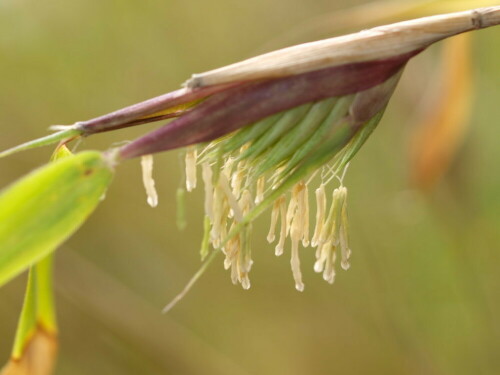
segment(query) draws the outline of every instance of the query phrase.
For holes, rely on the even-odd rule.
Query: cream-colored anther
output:
[[[253,201],[251,192],[247,189],[244,189],[242,193],[239,202],[243,216],[249,212],[252,209],[253,205]]]
[[[241,282],[242,288],[246,290],[250,289],[251,285],[250,280],[247,273],[242,278]]]
[[[295,185],[292,190],[291,196],[286,215],[286,219],[287,235],[290,233],[292,221],[295,215],[298,203],[299,198],[299,194],[302,189],[302,183],[300,182]]]
[[[335,189],[336,194],[334,198],[334,209],[333,216],[331,224],[330,235],[329,239],[336,247],[339,243],[339,239],[342,222],[342,212],[344,208],[346,201],[347,193],[347,189],[343,186],[338,187],[340,188]]]
[[[189,147],[186,153],[185,160],[186,184],[186,189],[189,193],[196,187],[197,183],[196,163],[197,161],[197,150],[193,147]]]
[[[211,237],[214,248],[218,248],[223,240],[223,229],[225,229],[227,222],[227,216],[229,209],[225,206],[228,206],[226,196],[219,182],[214,188],[213,209],[213,214],[214,218],[211,233]]]
[[[300,208],[301,214],[302,228],[303,226],[302,233],[302,245],[305,247],[309,246],[310,241],[309,238],[309,225],[310,227],[309,218],[309,190],[307,184],[305,184],[303,189],[301,193]]]
[[[270,228],[267,236],[267,240],[270,244],[271,243],[275,240],[275,232],[279,214],[280,207],[279,203],[280,201],[278,198],[273,204],[271,215],[271,219]]]
[[[141,162],[143,183],[146,191],[147,197],[147,203],[152,207],[156,207],[158,204],[158,196],[157,192],[155,188],[155,182],[152,176],[153,166],[153,155],[145,155],[141,157]]]
[[[291,263],[291,267],[293,276],[295,282],[295,286],[298,291],[303,291],[304,289],[304,285],[302,281],[302,276],[300,268],[300,262],[298,245],[299,241],[297,240],[292,239]]]
[[[341,251],[341,267],[345,270],[349,269],[350,267],[349,259],[351,254],[351,250],[349,249],[348,240],[348,232],[347,227],[348,229],[347,214],[346,202],[345,200],[342,209],[341,216],[341,220],[339,240],[339,244]]]
[[[238,198],[239,198],[241,191],[243,180],[246,174],[246,172],[243,161],[240,161],[237,166],[236,171],[232,174],[231,181],[231,186],[233,190],[233,194]]]
[[[335,271],[334,266],[336,257],[336,253],[335,248],[330,247],[327,256],[325,267],[323,274],[323,279],[331,284],[333,284],[335,277]]]
[[[287,214],[287,221],[291,216],[290,230],[290,234],[292,246],[291,257],[291,264],[292,272],[295,282],[295,286],[297,290],[302,291],[304,290],[304,285],[302,281],[302,276],[300,268],[299,247],[299,241],[303,238],[304,230],[304,201],[303,196],[305,188],[304,182],[299,182],[294,188],[291,196],[296,198],[295,210],[290,214],[290,205]]]
[[[255,204],[258,204],[264,200],[265,181],[265,177],[262,176],[257,179],[256,188]]]
[[[314,247],[318,246],[319,242],[319,238],[325,221],[326,201],[325,187],[322,183],[319,188],[315,190],[316,202],[316,222],[313,237],[310,244]]]
[[[328,215],[322,227],[320,234],[318,238],[318,243],[321,244],[325,243],[330,240],[331,234],[331,230],[335,208],[338,203],[338,199],[336,199],[338,194],[338,189],[335,189],[333,193],[332,194],[332,202],[331,202],[329,210]]]
[[[318,273],[323,271],[324,269],[324,265],[331,247],[331,243],[326,243],[319,245],[316,254],[316,261],[314,265],[314,271]]]
[[[243,214],[238,202],[231,189],[225,173],[221,173],[219,177],[219,184],[223,191],[225,195],[230,208],[232,210],[235,220],[239,222],[243,220]]]
[[[278,199],[278,203],[280,214],[280,225],[281,223],[280,235],[278,243],[275,248],[275,256],[279,256],[283,254],[286,237],[287,233],[286,214],[286,200],[284,196],[282,196]]]
[[[213,222],[213,197],[214,193],[213,188],[213,184],[212,180],[213,176],[212,170],[208,162],[204,162],[202,165],[202,178],[204,183],[205,195],[205,199],[204,206],[206,215],[209,217],[211,222]]]

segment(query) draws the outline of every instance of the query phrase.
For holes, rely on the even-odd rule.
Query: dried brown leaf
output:
[[[473,90],[473,80],[471,68],[471,35],[465,34],[451,39],[444,44],[442,70],[440,74],[441,78],[438,82],[436,99],[427,111],[426,115],[416,129],[411,139],[410,150],[410,182],[420,189],[427,190],[433,187],[445,173],[459,149],[468,128]]]

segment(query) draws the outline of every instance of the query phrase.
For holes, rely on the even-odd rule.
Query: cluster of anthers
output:
[[[201,166],[203,181],[205,185],[205,232],[202,247],[202,258],[208,256],[210,244],[215,250],[212,254],[222,251],[225,255],[224,267],[231,270],[232,281],[241,283],[246,290],[250,285],[248,274],[252,266],[250,236],[252,222],[266,210],[271,209],[271,227],[267,238],[271,243],[277,238],[276,255],[284,254],[286,237],[291,241],[291,266],[297,290],[304,290],[300,268],[299,245],[316,247],[315,271],[322,272],[325,280],[333,283],[335,275],[335,259],[340,254],[342,268],[348,269],[350,252],[347,238],[346,189],[341,182],[348,163],[370,135],[380,120],[407,62],[435,42],[460,33],[498,24],[500,20],[500,9],[496,7],[486,8],[401,22],[331,39],[286,48],[193,76],[186,83],[184,88],[80,125],[77,130],[92,133],[135,124],[172,115],[172,108],[180,111],[176,120],[118,149],[116,160],[125,160],[149,154],[186,147],[186,185],[189,192],[196,186],[197,166]],[[310,183],[320,180],[316,193],[316,224],[311,238],[309,191]],[[331,200],[327,199],[327,185],[338,177],[341,186],[333,190]],[[199,276],[199,271],[186,288],[185,292]],[[154,203],[157,198],[151,192],[149,200]],[[171,112],[160,112],[169,107]],[[204,264],[215,257],[211,255]]]
[[[275,256],[281,256],[286,249],[285,238],[290,237],[291,246],[291,267],[297,291],[305,290],[300,267],[299,246],[316,248],[316,259],[314,271],[323,273],[323,278],[331,284],[335,279],[335,260],[339,251],[342,269],[348,270],[351,251],[348,244],[346,203],[347,189],[342,183],[346,165],[343,152],[333,152],[331,163],[322,166],[309,173],[299,173],[299,178],[290,189],[283,189],[287,181],[326,135],[337,123],[345,120],[352,97],[337,99],[333,98],[300,107],[274,115],[207,145],[192,146],[187,149],[185,159],[186,173],[186,190],[191,191],[197,186],[197,166],[201,168],[205,194],[205,232],[201,253],[202,259],[208,255],[210,243],[214,249],[219,249],[225,254],[224,267],[231,270],[231,279],[234,284],[239,283],[246,289],[250,288],[249,272],[252,266],[250,239],[251,219],[244,221],[255,207],[271,208],[271,222],[267,240],[271,243],[278,239],[275,248]],[[321,180],[316,191],[316,219],[313,233],[310,218],[309,186],[317,180]],[[333,190],[331,200],[327,199],[327,187],[334,180],[340,181],[340,186]]]
[[[299,243],[304,247],[310,246],[316,248],[316,262],[313,269],[317,272],[323,272],[323,278],[330,283],[334,283],[335,273],[334,266],[338,248],[342,258],[341,265],[343,269],[348,270],[351,251],[348,246],[346,205],[347,189],[342,185],[334,189],[328,212],[325,186],[335,175],[325,166],[320,185],[316,190],[316,221],[312,238],[310,234],[310,219],[309,186],[311,181],[300,181],[294,185],[287,203],[287,196],[283,193],[272,205],[271,222],[267,239],[269,243],[275,242],[277,228],[279,239],[275,247],[275,255],[280,256],[284,254],[286,237],[291,239],[291,267],[297,290],[302,291],[304,287],[300,268]],[[200,162],[205,192],[205,212],[206,216],[205,233],[201,254],[204,259],[208,253],[208,243],[225,254],[224,267],[231,270],[231,279],[234,284],[240,282],[244,290],[250,288],[249,272],[252,266],[250,240],[251,224],[247,224],[242,232],[226,241],[229,231],[234,228],[253,207],[263,201],[267,184],[269,189],[273,189],[273,177],[260,176],[256,182],[247,171],[244,161],[238,161],[231,157],[225,161],[217,181],[213,180],[213,163],[206,161]],[[197,149],[187,151],[186,160],[187,189],[192,190],[196,185],[196,169]]]

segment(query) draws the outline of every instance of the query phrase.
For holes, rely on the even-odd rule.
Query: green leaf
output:
[[[3,191],[0,196],[0,286],[50,253],[79,228],[101,200],[113,176],[113,171],[102,153],[89,151],[58,160],[31,173]]]
[[[56,351],[46,350],[48,348],[57,346],[56,340],[57,332],[57,328],[55,314],[55,307],[53,295],[53,279],[52,275],[53,261],[53,254],[50,254],[30,268],[28,276],[27,284],[22,311],[20,315],[13,347],[11,360],[4,369],[2,374],[11,374],[21,373],[20,367],[23,361],[25,365],[37,355],[34,349],[30,352],[30,356],[26,353],[30,345],[33,345],[34,340],[41,335],[51,340],[41,340],[47,345],[41,345],[39,340],[36,348],[44,355],[46,364],[54,363]],[[73,155],[65,145],[60,145],[54,152],[51,158],[51,162],[68,157]],[[50,351],[54,354],[54,358],[49,358]]]

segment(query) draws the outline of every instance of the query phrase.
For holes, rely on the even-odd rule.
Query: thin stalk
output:
[[[196,272],[183,289],[174,299],[166,305],[162,311],[164,314],[169,312],[178,302],[184,298],[184,297],[191,289],[197,281],[204,273],[212,262],[221,251],[215,248],[210,255],[206,259],[198,271]]]
[[[62,141],[68,140],[72,138],[77,137],[83,134],[81,130],[71,127],[66,129],[65,129],[41,138],[36,139],[11,148],[0,153],[0,158],[8,156],[17,152],[35,148],[52,144]]]

